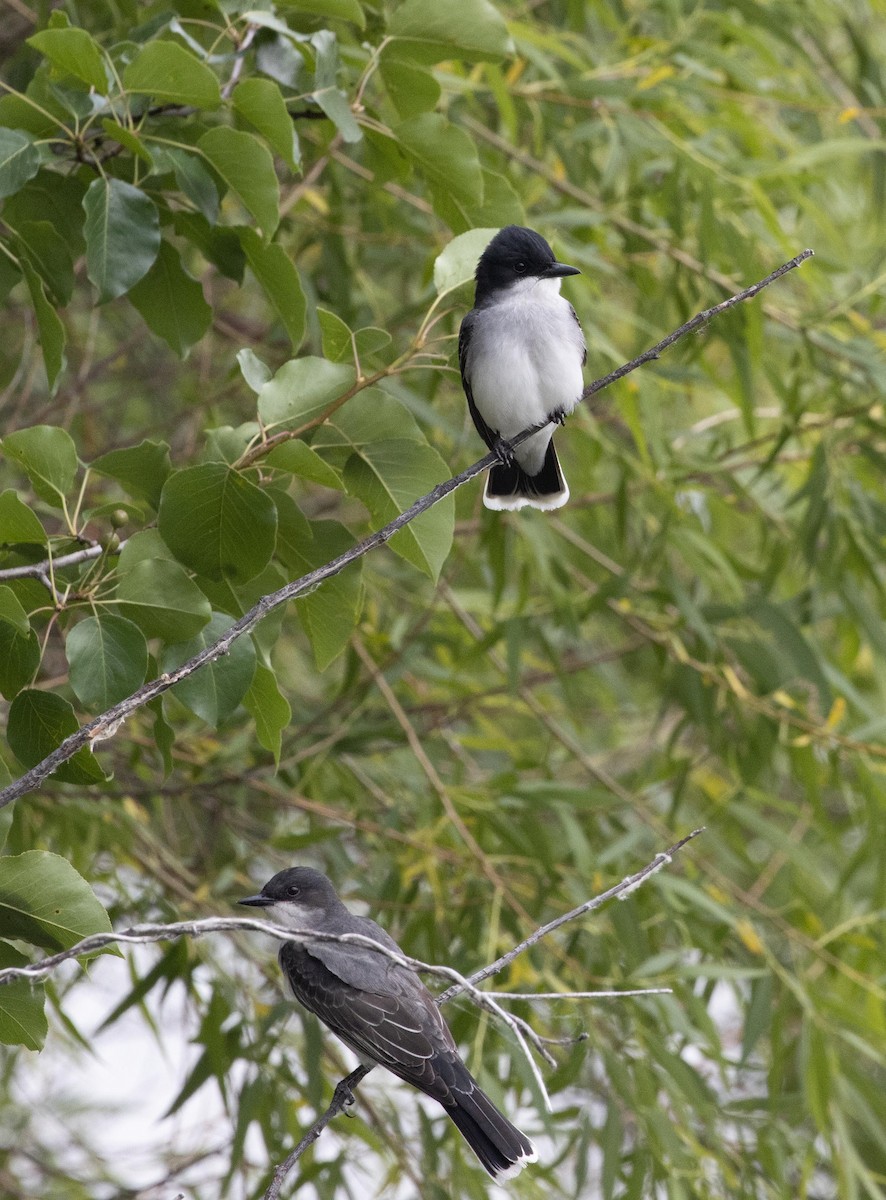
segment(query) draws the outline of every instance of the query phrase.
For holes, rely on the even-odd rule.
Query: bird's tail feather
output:
[[[493,466],[488,474],[484,495],[484,506],[496,510],[514,510],[527,506],[545,510],[556,509],[565,504],[569,497],[569,489],[562,472],[552,439],[548,445],[542,468],[536,475],[529,475],[515,462]]]
[[[537,1153],[531,1141],[507,1120],[475,1082],[471,1079],[472,1086],[469,1090],[454,1092],[455,1105],[445,1105],[447,1113],[456,1125],[484,1167],[493,1178],[500,1180],[513,1178],[526,1164],[537,1161]]]

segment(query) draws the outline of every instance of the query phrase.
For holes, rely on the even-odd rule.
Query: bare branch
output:
[[[49,572],[80,564],[98,558],[105,552],[118,554],[125,544],[124,540],[112,550],[96,543],[65,555],[45,559],[39,562],[0,569],[0,582],[11,579],[22,578],[34,578],[51,588]]]
[[[664,852],[658,854],[654,860],[639,871],[597,896],[536,930],[520,943],[493,963],[470,976],[471,984],[479,983],[502,970],[527,949],[563,925],[602,906],[606,902],[615,898],[623,900],[671,861],[673,856],[681,850],[686,844],[704,831],[703,827],[694,830]],[[442,993],[438,1000],[441,1004],[458,994],[459,989],[454,986]]]
[[[309,593],[370,551],[384,544],[398,531],[468,481],[500,461],[497,451],[491,451],[466,469],[435,487],[389,523],[323,566],[263,597],[216,641],[174,670],[152,680],[68,737],[49,755],[0,792],[0,809],[33,790],[80,750],[114,734],[126,719],[150,701],[199,669],[225,655],[236,640],[253,629],[268,613],[291,600]],[[756,295],[764,288],[811,257],[812,250],[805,250],[760,281],[697,315],[642,354],[583,389],[583,399],[589,399],[617,380],[657,357],[679,339],[699,328],[715,316]],[[546,421],[527,428],[509,441],[510,448],[516,447],[547,425]]]

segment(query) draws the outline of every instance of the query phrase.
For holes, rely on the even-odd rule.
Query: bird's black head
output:
[[[242,899],[238,902],[244,905],[267,908],[277,907],[274,918],[299,911],[317,916],[325,915],[341,906],[341,902],[328,878],[319,871],[306,867],[294,867],[279,872],[266,883],[259,894]]]
[[[526,279],[554,279],[580,273],[577,268],[557,262],[549,243],[536,232],[528,228],[512,225],[504,228],[493,238],[480,257],[476,271],[477,299],[512,286]]]

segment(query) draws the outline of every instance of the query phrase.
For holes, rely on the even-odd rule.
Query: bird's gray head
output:
[[[318,930],[331,915],[344,908],[329,879],[319,871],[305,867],[294,867],[279,872],[266,883],[259,894],[242,899],[239,904],[270,909],[270,918],[283,926],[297,931]]]
[[[551,247],[543,237],[531,229],[514,225],[510,225],[502,229],[490,242],[480,257],[476,271],[477,293],[478,299],[493,292],[508,288],[524,280],[555,279],[580,273],[579,269],[556,261]]]

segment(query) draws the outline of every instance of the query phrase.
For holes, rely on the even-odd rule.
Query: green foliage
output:
[[[520,1197],[882,1197],[883,929],[886,455],[883,372],[884,16],[870,1],[748,4],[306,0],[265,5],[80,1],[9,29],[0,112],[0,389],[0,690],[9,705],[0,777],[16,777],[89,719],[207,647],[263,596],[327,563],[482,452],[457,381],[455,339],[476,259],[494,229],[511,220],[536,226],[583,275],[563,283],[588,335],[590,382],[809,245],[816,258],[578,411],[556,438],[573,497],[560,513],[489,514],[472,482],[382,546],[284,608],[0,814],[0,966],[20,964],[98,929],[223,912],[285,864],[315,862],[381,919],[410,953],[468,971],[635,868],[692,826],[707,833],[631,899],[564,930],[515,962],[503,986],[535,992],[667,984],[672,998],[514,1006],[545,1035],[590,1037],[555,1049],[554,1118],[543,1115],[521,1054],[466,1003],[449,1008],[454,1031],[482,1082],[539,1142],[540,1163],[511,1186]],[[23,1109],[37,1047],[55,1080],[78,1081],[81,1047],[106,1054],[108,1033],[83,1020],[103,983],[111,1016],[161,1042],[156,1085],[169,1112],[225,1100],[205,1147],[224,1145],[180,1183],[196,1197],[259,1196],[347,1065],[332,1042],[281,999],[271,945],[251,936],[129,955],[129,978],[103,960],[42,987],[0,986],[5,1141],[0,1172],[10,1191],[75,1200],[145,1187],[109,1145],[103,1097],[65,1092]],[[353,1121],[335,1121],[289,1181],[304,1196],[485,1196],[488,1189],[445,1120],[385,1082]],[[180,1158],[161,1123],[157,1178],[176,1191]],[[187,1069],[172,1045],[180,1024],[195,1036]]]

